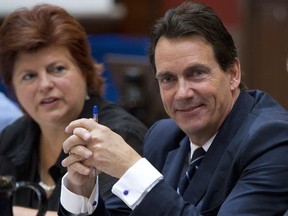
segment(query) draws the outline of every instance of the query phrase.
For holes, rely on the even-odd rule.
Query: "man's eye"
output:
[[[160,78],[160,82],[164,83],[168,83],[174,80],[173,79],[171,76],[165,76]]]
[[[196,70],[193,72],[194,76],[200,76],[204,74],[204,71],[202,70]]]

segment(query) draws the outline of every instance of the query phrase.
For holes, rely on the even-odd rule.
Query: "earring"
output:
[[[90,96],[87,94],[85,97],[85,99],[86,101],[90,99]]]

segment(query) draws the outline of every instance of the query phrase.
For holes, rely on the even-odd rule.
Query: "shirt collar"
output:
[[[205,151],[206,152],[207,152],[213,141],[217,134],[216,132],[206,143],[203,143],[205,144],[201,146]],[[190,155],[190,160],[192,157],[193,153],[195,150],[195,149],[199,148],[199,146],[195,144],[190,140],[190,150],[191,148]]]

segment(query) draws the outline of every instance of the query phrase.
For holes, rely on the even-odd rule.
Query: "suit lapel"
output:
[[[184,194],[184,199],[196,205],[201,198],[202,198],[206,191],[215,169],[218,163],[216,162],[220,160],[220,159],[228,143],[227,140],[220,138],[216,136],[211,146],[206,154],[203,159],[199,168],[193,177],[187,189]]]
[[[239,127],[243,122],[248,114],[251,110],[253,106],[254,102],[248,94],[242,92],[239,97],[234,107],[231,111],[227,118],[219,130],[217,135],[211,145],[208,151],[203,159],[199,168],[193,177],[186,191],[183,195],[184,199],[195,205],[199,202],[204,195],[209,185],[211,179],[222,156],[228,145],[232,142],[238,131]],[[223,175],[225,175],[225,170],[223,170]]]
[[[187,136],[181,140],[181,141],[178,148],[175,149],[169,152],[166,160],[165,165],[163,168],[162,174],[163,174],[165,179],[172,187],[176,189],[178,185],[179,180],[182,174],[182,170],[187,158],[188,154],[190,150],[190,142]]]

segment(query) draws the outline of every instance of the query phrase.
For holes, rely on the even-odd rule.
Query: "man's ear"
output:
[[[227,71],[230,81],[230,86],[231,90],[234,90],[239,87],[241,80],[241,69],[240,62],[238,58],[235,58],[233,63],[228,67]]]

